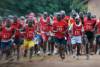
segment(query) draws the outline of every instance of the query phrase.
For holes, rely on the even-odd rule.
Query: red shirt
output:
[[[40,23],[46,23],[50,22],[50,17],[48,17],[45,19],[42,17],[40,17]]]
[[[64,19],[66,21],[68,21],[70,18],[70,16],[65,16]]]
[[[71,26],[69,25],[70,21],[73,21],[70,19],[70,16],[65,16],[64,19],[64,23],[65,21],[66,25]],[[67,38],[69,36],[68,31],[67,29],[66,36]],[[73,23],[74,22],[72,22],[72,23]]]
[[[25,29],[25,37],[24,35],[25,39],[30,40],[32,40],[34,36],[34,27],[28,27],[28,25]]]
[[[76,23],[73,25],[73,36],[81,36],[82,34],[82,24],[78,26]]]
[[[2,31],[1,35],[2,33],[2,38],[3,40],[7,40],[11,39],[12,35],[13,35],[13,31],[14,31],[12,27],[11,26],[8,30],[5,26],[3,29],[2,27]]]
[[[48,24],[50,21],[50,17],[47,17],[45,21],[43,17],[41,17],[40,20],[40,31],[47,32],[49,31],[50,26]]]
[[[56,16],[55,15],[53,18],[54,24],[57,20]]]
[[[53,30],[57,32],[55,32],[55,37],[60,38],[58,39],[64,38],[65,34],[66,30],[67,32],[66,28],[68,27],[68,23],[67,25],[64,21],[60,21],[58,22],[53,24]]]
[[[39,31],[40,30],[39,27],[40,29],[40,24],[39,23],[35,23],[35,28],[34,26],[35,30]]]
[[[87,31],[92,31],[94,28],[96,21],[97,20],[92,19],[90,20],[85,18],[84,21],[84,30]]]
[[[16,28],[20,29],[22,26],[20,22],[19,21],[15,23],[12,23],[13,28],[15,28],[16,30]]]
[[[16,39],[17,37],[17,39],[21,37],[21,34],[20,29],[22,26],[20,22],[16,22],[18,23],[13,23],[12,26],[15,31],[15,35],[14,33],[15,37]]]
[[[40,31],[47,32],[49,32],[51,29],[51,25],[49,25],[46,23],[42,24],[40,24]]]

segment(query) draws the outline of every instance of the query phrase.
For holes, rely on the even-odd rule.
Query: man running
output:
[[[30,50],[29,60],[31,61],[32,58],[34,45],[35,45],[33,41],[32,41],[34,37],[35,31],[34,24],[32,20],[28,20],[28,25],[25,26],[24,33],[24,40],[25,38],[24,42],[24,46],[25,48],[24,53],[24,57],[27,57],[28,50]]]
[[[81,46],[82,42],[82,32],[83,32],[82,28],[82,24],[79,18],[75,18],[75,23],[73,24],[72,31],[72,36],[71,34],[72,38],[71,41],[73,46],[74,46],[73,50],[74,48],[74,53],[77,46],[77,59],[79,59],[80,51]]]
[[[53,24],[53,31],[55,35],[55,42],[58,48],[58,52],[61,52],[62,54],[61,50],[59,49],[63,49],[64,52],[62,53],[66,53],[65,52],[66,41],[65,38],[68,25],[63,21],[61,17],[61,13],[58,13],[57,18],[57,22],[56,20]],[[65,58],[65,54],[62,56],[60,55],[63,60]]]
[[[87,59],[89,59],[89,55],[88,57],[89,53],[89,48],[91,52],[92,50],[93,52],[93,47],[94,35],[94,29],[96,22],[97,21],[91,18],[91,14],[92,13],[88,12],[87,17],[84,18],[84,27],[85,33],[87,36],[87,38],[89,42],[86,46],[86,49]]]
[[[43,40],[43,45],[42,46],[44,54],[46,53],[48,40],[49,34],[49,32],[50,28],[49,30],[50,24],[50,17],[49,17],[47,12],[44,12],[43,16],[41,17],[40,18],[40,30]]]
[[[2,37],[1,42],[2,56],[4,55],[2,54],[6,54],[6,59],[9,59],[11,57],[12,47],[12,43],[13,45],[12,40],[12,39],[14,32],[13,27],[12,29],[10,20],[7,20],[6,25],[6,26],[2,28]]]
[[[22,38],[21,34],[22,36],[21,31],[22,26],[17,17],[14,17],[14,21],[12,25],[13,29],[15,30],[14,35],[14,45],[18,48],[14,50],[18,51],[17,52],[17,60],[19,60],[20,52],[20,47],[22,43],[21,40],[22,42]]]

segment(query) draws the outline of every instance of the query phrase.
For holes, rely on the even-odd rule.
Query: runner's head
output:
[[[6,22],[6,27],[9,28],[11,26],[11,22],[8,18]]]
[[[87,15],[88,19],[91,19],[91,12],[88,12]]]
[[[84,17],[83,12],[80,12],[79,14],[80,18],[83,18]]]
[[[31,27],[32,27],[33,23],[33,21],[32,20],[28,20],[28,26]]]
[[[22,16],[21,15],[20,20],[25,20],[25,18],[26,17]]]
[[[80,21],[79,17],[76,17],[75,19],[77,26],[80,22]]]
[[[14,16],[14,23],[17,23],[17,19],[18,20],[16,16]]]
[[[62,11],[60,12],[62,17],[63,20],[66,15],[65,11],[64,10],[60,10]]]
[[[72,18],[75,19],[77,15],[76,13],[72,15]]]
[[[45,19],[48,17],[48,13],[46,12],[45,13],[44,11],[43,16]]]
[[[62,17],[61,19],[61,13],[57,13],[57,20],[60,21],[61,21]]]

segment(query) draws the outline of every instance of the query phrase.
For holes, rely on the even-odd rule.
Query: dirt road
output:
[[[27,61],[25,58],[25,60],[21,60],[18,62],[19,61],[7,62],[3,62],[2,64],[0,60],[0,67],[100,67],[100,56],[98,55],[94,55],[90,57],[90,60],[86,60],[86,57],[85,56],[81,56],[79,60],[73,59],[72,56],[67,56],[65,60],[64,61],[60,61],[62,60],[57,56],[53,56],[41,57],[36,57],[38,58],[35,57],[32,62]]]

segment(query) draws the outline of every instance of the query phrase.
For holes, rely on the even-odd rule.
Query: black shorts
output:
[[[96,38],[96,44],[100,45],[100,35],[97,35]]]
[[[85,32],[86,35],[89,42],[90,42],[94,40],[94,32],[86,31],[88,32]]]
[[[65,38],[60,39],[55,37],[55,43],[59,45],[66,45],[67,43],[65,39]]]
[[[15,46],[16,44],[18,46],[23,44],[23,39],[19,38],[20,39],[14,39]]]

